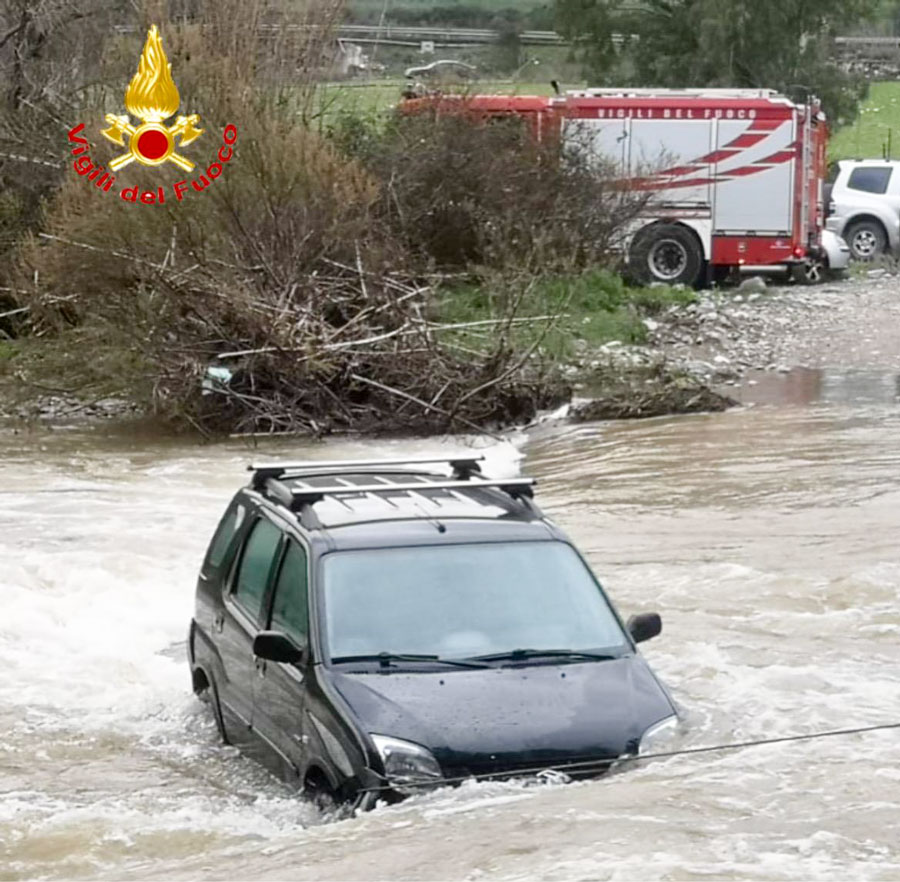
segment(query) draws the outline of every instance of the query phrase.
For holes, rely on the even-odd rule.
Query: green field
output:
[[[883,157],[890,137],[891,143],[891,155],[900,159],[900,82],[872,82],[867,100],[861,106],[859,115],[854,124],[841,128],[833,134],[829,142],[828,157],[830,161],[841,159],[867,159]]]

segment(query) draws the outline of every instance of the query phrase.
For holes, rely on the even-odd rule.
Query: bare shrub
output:
[[[395,117],[376,147],[368,146],[367,163],[386,184],[381,210],[394,231],[416,253],[442,267],[478,266],[535,273],[569,272],[585,266],[609,264],[627,226],[646,204],[647,195],[624,188],[611,167],[592,159],[586,150],[562,149],[559,137],[536,138],[527,121],[517,116],[482,117],[469,111],[465,97],[448,113],[439,102],[433,110]]]

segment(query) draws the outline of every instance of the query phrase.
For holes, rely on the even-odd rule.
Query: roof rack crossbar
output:
[[[292,509],[321,501],[327,496],[336,496],[346,494],[378,494],[402,492],[414,492],[419,494],[433,490],[451,490],[498,489],[514,498],[533,496],[534,478],[513,478],[490,480],[481,478],[472,480],[453,480],[425,482],[383,484],[370,484],[350,486],[338,485],[315,487],[292,488],[293,500]]]
[[[369,493],[366,494],[380,500],[386,505],[396,510],[398,508],[397,504],[386,498],[375,493]],[[371,477],[381,485],[387,488],[391,486],[391,482],[386,478],[379,475],[372,475]]]
[[[285,483],[283,486],[288,490],[291,495],[290,501],[287,503],[287,507],[291,509],[294,499],[293,494],[299,491],[304,491],[310,494],[316,494],[316,489],[311,485],[300,481],[299,484],[289,487]],[[345,507],[348,511],[352,511],[352,506],[347,502],[339,497],[334,500]],[[273,482],[275,479],[268,479],[265,483],[267,485]]]
[[[322,471],[344,470],[349,471],[353,469],[432,464],[449,464],[460,477],[480,472],[479,463],[485,459],[482,455],[440,455],[417,457],[389,458],[367,460],[303,461],[260,463],[252,463],[247,470],[254,472],[254,484],[261,484],[267,477],[281,478],[290,473],[295,473],[297,477],[304,473],[312,475]]]

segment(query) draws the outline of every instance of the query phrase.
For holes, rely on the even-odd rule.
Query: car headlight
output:
[[[676,733],[678,718],[675,714],[648,727],[643,734],[639,742],[638,755],[648,754],[663,751]]]
[[[436,785],[444,778],[439,765],[429,750],[417,744],[392,737],[375,734],[370,735],[382,760],[387,778],[396,790],[405,795],[413,794],[424,789],[423,785]]]

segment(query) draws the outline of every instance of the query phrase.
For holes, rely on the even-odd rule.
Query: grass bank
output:
[[[605,270],[592,270],[585,273],[534,278],[509,285],[467,285],[444,289],[438,302],[440,321],[447,323],[473,326],[445,332],[450,342],[480,350],[495,342],[498,333],[507,334],[512,345],[521,350],[533,349],[555,363],[570,361],[584,352],[614,341],[630,344],[644,343],[648,337],[645,319],[676,305],[682,306],[695,302],[698,297],[693,290],[681,287],[630,287],[618,274]]]
[[[855,122],[836,131],[830,139],[828,149],[829,162],[844,159],[869,159],[882,157],[889,139],[892,143],[892,156],[900,159],[900,82],[873,82],[870,86],[868,96],[861,106],[859,114]]]

